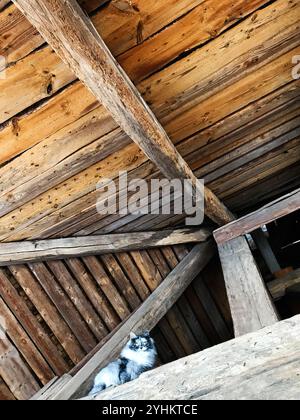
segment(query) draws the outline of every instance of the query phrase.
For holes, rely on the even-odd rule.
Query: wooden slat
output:
[[[53,332],[70,358],[75,364],[80,362],[85,354],[75,336],[54,305],[37,280],[26,266],[10,266],[9,268],[17,281],[36,308],[49,327]]]
[[[145,328],[151,330],[166,313],[175,302],[184,290],[209,261],[213,253],[212,241],[201,245],[196,245],[193,250],[176,268],[142,305],[124,324],[117,332],[102,348],[69,383],[67,387],[55,398],[60,399],[69,399],[76,393],[85,394],[89,389],[83,387],[83,383],[89,379],[88,388],[97,370],[106,363],[116,357],[121,349],[128,339],[130,331],[142,332]]]
[[[32,176],[34,170],[35,174],[38,170],[39,173],[43,173],[41,162],[33,162],[40,165],[38,166],[40,167],[30,167],[30,171],[27,174],[27,176]],[[26,190],[27,188],[27,192],[26,194],[28,197],[28,195],[33,193],[34,189],[28,185],[27,184]],[[6,145],[5,150],[9,149],[8,148],[8,140],[9,142],[12,138],[11,134],[8,139],[7,137],[5,143]],[[24,128],[22,124],[20,122],[19,124],[21,128],[20,132],[20,136],[23,136],[24,130]],[[267,13],[269,13],[269,18],[273,20],[274,20],[274,15],[273,10],[271,12],[271,10]],[[44,153],[37,153],[37,156],[35,156],[35,160],[40,160],[40,156],[44,155],[42,154]],[[20,138],[17,142],[17,145],[23,144],[25,142],[24,141],[23,137],[21,141]],[[265,24],[271,24],[270,22],[266,21],[266,16],[263,16],[262,19]],[[280,13],[282,13],[282,8],[281,6],[278,10],[279,15],[278,18],[279,23],[280,21]],[[18,192],[17,196],[18,196],[17,202],[21,203],[20,202],[20,195],[21,191],[19,189]],[[24,182],[24,178],[23,173],[20,177],[21,182]],[[182,72],[189,71],[190,68],[186,68],[188,69],[182,69]],[[225,51],[229,50],[229,48],[227,49],[226,50],[220,46],[221,51]],[[30,124],[30,126],[37,126],[35,125],[39,122],[37,121],[36,120],[35,124]],[[236,64],[235,68],[245,68],[242,66],[237,66]],[[52,152],[52,158],[51,158],[52,160],[54,155],[55,157],[57,154]],[[80,100],[82,103],[83,99],[82,95],[81,94]],[[155,103],[154,98],[151,97],[151,101]],[[160,89],[159,96],[163,96],[161,94],[161,90]],[[203,78],[207,77],[206,73],[204,76],[203,74]],[[199,81],[195,79],[195,84]],[[10,205],[12,205],[12,202],[10,198]],[[172,138],[174,137],[174,133],[172,133]],[[274,29],[274,33],[276,33],[275,27]],[[202,61],[202,56],[200,59],[201,63]],[[51,107],[52,113],[53,111],[53,107]],[[45,125],[44,123],[43,129],[45,129]],[[32,139],[32,135],[28,137]],[[63,174],[63,170],[59,173]],[[256,26],[255,28],[251,28],[251,30],[254,29],[256,29]],[[156,83],[156,79],[153,83],[154,84]],[[78,101],[74,100],[74,104],[75,103]],[[46,118],[45,115],[41,118]],[[166,125],[166,127],[168,130],[169,133],[169,129]],[[157,80],[159,80],[159,76],[158,75]],[[144,88],[147,90],[148,86]],[[170,98],[165,98],[167,102],[167,100]],[[193,121],[195,124],[195,117]],[[47,176],[48,182],[49,184],[49,179]],[[210,68],[206,70],[208,71],[209,70],[210,72]],[[60,151],[60,156],[62,152],[63,151]],[[269,32],[273,32],[271,30],[271,28]],[[40,135],[40,129],[39,131],[39,137]],[[156,112],[155,105],[154,107],[154,108]],[[32,159],[32,156],[29,158]],[[23,188],[22,191],[24,194]],[[230,61],[231,62],[232,62],[231,58]],[[210,83],[206,83],[207,85]],[[80,137],[84,137],[86,136],[82,136]],[[63,149],[67,150],[66,148]],[[92,153],[91,156],[93,156]],[[17,167],[20,168],[20,166]],[[225,41],[224,42],[226,45]],[[178,94],[179,96],[179,91]],[[67,97],[66,95],[66,97],[65,100]],[[15,176],[14,179],[15,181]]]
[[[15,0],[15,2],[33,23],[44,37],[55,50],[71,67],[75,73],[90,89],[105,107],[109,110],[116,121],[129,137],[139,145],[149,159],[153,161],[167,178],[189,179],[196,190],[197,181],[193,173],[184,160],[179,154],[168,136],[125,73],[117,64],[112,55],[90,21],[75,2],[64,2],[63,5],[55,0],[41,4],[34,1]],[[205,192],[206,214],[220,225],[233,220],[233,216],[211,191],[206,188]],[[85,40],[86,50],[82,51],[82,36]],[[78,66],[78,60],[86,65]],[[92,55],[88,50],[93,51]]]
[[[0,317],[0,332],[1,336],[0,343],[0,374],[8,386],[12,394],[19,400],[26,400],[33,396],[40,388],[38,383],[21,357],[17,350],[3,333],[3,325]]]
[[[300,318],[298,316],[262,330],[228,342],[159,368],[143,375],[137,380],[99,394],[98,399],[107,401],[124,400],[133,401],[137,399],[146,400],[265,400],[300,400],[300,372],[298,356],[300,351]]]
[[[230,339],[231,335],[225,322],[222,316],[211,295],[208,288],[204,282],[203,278],[200,276],[199,280],[194,282],[193,287],[197,295],[209,317],[213,325],[219,336],[222,341],[226,341]]]
[[[262,226],[272,222],[275,220],[285,216],[300,209],[300,190],[298,189],[287,195],[278,199],[273,202],[250,214],[234,222],[229,224],[224,228],[219,229],[214,232],[214,236],[218,244],[224,244],[224,243],[247,233],[250,233]]]
[[[13,394],[1,377],[0,378],[0,401],[7,401],[16,400],[15,396]]]
[[[42,384],[45,384],[51,380],[55,376],[53,372],[31,340],[31,339],[19,323],[10,310],[2,298],[0,296],[0,320],[6,328],[6,334],[14,344],[18,350],[22,355],[26,361],[28,365]]]
[[[99,165],[89,172],[90,179],[86,177],[86,173],[70,179],[66,186],[60,185],[58,191],[52,190],[49,193],[41,195],[38,201],[33,201],[22,207],[22,212],[15,211],[10,215],[1,219],[1,228],[2,238],[8,235],[14,240],[18,240],[20,236],[16,227],[22,231],[22,224],[26,228],[26,232],[29,236],[43,232],[55,232],[57,223],[63,224],[62,220],[68,219],[69,224],[72,219],[81,218],[85,208],[91,209],[91,204],[95,203],[96,197],[95,193],[84,195],[88,189],[94,191],[95,185],[95,172]],[[285,85],[287,81],[290,81],[290,71],[291,53],[280,59],[280,68],[274,63],[265,67],[263,72],[259,72],[262,81],[268,79],[272,76],[273,85],[269,87],[269,84],[263,85],[263,90],[258,90],[253,94],[246,87],[248,83],[252,84],[251,77],[246,84],[239,82],[238,94],[237,98],[238,102],[238,109],[253,101],[258,97],[266,95],[274,89],[278,89],[281,85]],[[215,102],[213,98],[209,101],[214,101],[210,105],[206,103],[205,109],[209,111],[211,109],[220,111],[216,116],[217,120],[224,118],[228,113],[228,107],[221,108],[215,104],[231,101],[231,94],[229,89],[225,95],[219,95]],[[116,170],[117,175],[121,164],[124,168],[126,158],[134,154],[137,166],[141,164],[140,156],[134,148],[128,146],[128,151],[122,153],[123,159],[118,164]],[[111,176],[112,166],[117,155],[114,155],[103,168],[104,176]],[[248,112],[252,117],[255,115],[254,108],[249,106],[244,113],[239,113],[235,117],[235,119],[244,121]],[[279,91],[278,102],[283,101],[285,96],[283,88]],[[34,217],[35,221],[32,230],[28,225],[28,220]],[[199,110],[189,122],[198,120]],[[205,141],[210,138],[210,130],[207,130],[205,137]],[[80,185],[80,193],[73,187]],[[274,105],[276,96],[269,102]],[[58,201],[59,207],[56,211],[54,207]],[[91,182],[91,185],[85,185],[87,179]],[[77,200],[78,194],[85,197]],[[147,174],[150,169],[148,165],[145,171]],[[49,205],[49,194],[51,197],[51,205]],[[110,168],[106,175],[105,168]],[[274,75],[274,64],[277,69]],[[204,118],[204,112],[199,114]],[[12,234],[12,228],[17,232]],[[39,215],[42,210],[43,207],[43,215]],[[70,198],[70,189],[71,187],[72,193]],[[234,112],[237,109],[230,109]],[[264,105],[261,101],[259,105]],[[228,124],[232,120],[229,118]],[[223,184],[218,181],[218,185]],[[64,209],[60,208],[64,204]],[[265,104],[263,110],[267,105]]]
[[[110,254],[104,256],[102,256],[101,259],[104,264],[106,268],[107,272],[109,272],[113,279],[119,290],[123,295],[132,310],[134,310],[140,305],[141,301],[136,292],[133,286],[130,282],[126,275],[125,275],[123,270],[114,256]]]
[[[249,333],[276,323],[279,319],[263,280],[252,254],[249,246],[245,237],[240,237],[219,245],[219,250],[232,316],[234,324],[235,335],[238,336]]]
[[[14,265],[20,263],[33,262],[42,260],[61,259],[78,256],[85,256],[116,252],[129,251],[141,248],[147,248],[164,246],[185,243],[191,243],[204,242],[212,233],[207,229],[193,230],[189,229],[171,230],[140,233],[132,233],[71,238],[36,241],[19,242],[0,244],[0,265],[4,266],[10,264]]]
[[[4,300],[19,322],[43,356],[56,375],[62,376],[69,368],[67,364],[62,357],[57,348],[53,343],[39,322],[29,309],[21,296],[17,292],[7,277],[4,271],[0,269],[0,294],[3,300]]]
[[[96,343],[95,339],[89,330],[78,312],[76,307],[73,305],[68,296],[60,286],[57,281],[44,264],[40,263],[31,263],[29,266],[32,271],[47,294],[73,332],[82,347],[87,353],[92,350]]]
[[[74,305],[95,337],[99,341],[107,334],[107,330],[99,316],[97,315],[92,306],[62,261],[52,261],[48,263],[48,266],[54,275],[61,286],[67,294]]]
[[[101,290],[97,288],[97,284],[80,259],[73,259],[75,258],[66,260],[66,262],[72,273],[79,283],[87,296],[102,319],[107,327],[110,332],[115,329],[119,323],[119,318]]]
[[[91,257],[84,257],[83,260],[85,264],[105,295],[117,314],[119,315],[120,320],[124,320],[130,314],[130,310],[126,301],[117,289],[105,270],[102,263],[95,257],[89,256]]]

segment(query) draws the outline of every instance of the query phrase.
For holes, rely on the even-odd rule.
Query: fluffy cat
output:
[[[132,333],[131,333],[129,341],[121,353],[120,358],[114,361],[100,371],[94,381],[93,387],[89,394],[90,395],[95,395],[108,388],[120,385],[138,378],[142,373],[153,368],[155,365],[157,354],[156,347],[154,341],[146,331],[144,334],[138,336]]]

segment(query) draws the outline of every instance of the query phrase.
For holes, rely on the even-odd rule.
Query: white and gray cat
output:
[[[138,378],[142,373],[151,369],[155,366],[157,354],[156,346],[154,341],[150,336],[149,331],[137,336],[133,333],[131,333],[129,342],[122,351],[120,357],[101,370],[95,378],[93,387],[89,394],[91,396],[99,393],[108,388],[120,385]]]

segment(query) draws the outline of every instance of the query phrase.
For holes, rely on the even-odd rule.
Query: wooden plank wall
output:
[[[300,183],[299,102],[299,82],[292,79],[292,57],[299,54],[299,31],[300,5],[297,0],[236,0],[192,0],[136,1],[113,0],[103,5],[101,0],[84,0],[84,6],[112,52],[131,78],[197,176],[205,178],[208,186],[233,210],[241,212],[298,187]],[[130,178],[159,176],[155,167],[121,131],[109,115],[57,57],[16,8],[4,0],[0,4],[0,54],[7,57],[6,78],[0,79],[0,241],[56,237],[117,231],[122,232],[157,229],[181,222],[180,217],[136,216],[100,216],[96,211],[96,184],[101,177],[117,177],[120,170],[127,170]],[[0,393],[8,398],[21,398],[53,376],[67,371],[84,358],[91,348],[111,331],[147,297],[185,254],[186,248],[179,247],[96,258],[74,259],[62,262],[5,268],[1,277],[1,295],[10,327],[6,351],[18,351],[18,373],[30,376],[31,388],[23,390],[10,383],[10,375],[1,374]],[[215,271],[215,263],[203,273],[204,283],[199,278],[153,332],[159,344],[161,362],[170,361],[231,337],[231,321],[226,299],[223,279]],[[20,344],[17,329],[24,339]],[[34,357],[28,358],[29,348]]]
[[[9,362],[1,362],[2,373],[0,382],[1,396],[5,399],[12,397],[19,399],[29,398],[30,390],[24,395],[17,392],[23,381],[27,385],[29,371],[33,391],[49,382],[53,378],[68,372],[84,358],[100,341],[117,328],[120,323],[141,304],[188,252],[186,245],[131,253],[52,262],[45,264],[20,265],[0,269],[0,315],[7,340],[18,352],[27,373],[14,378],[14,382],[5,382],[5,373],[11,369]],[[160,323],[153,333],[158,345],[160,361],[165,363],[190,354],[232,338],[231,319],[221,270],[214,272],[216,261],[212,261],[199,279],[195,281],[178,302]]]
[[[243,210],[252,199],[254,206],[259,199],[253,192],[262,191],[266,184],[269,196],[289,190],[289,183],[299,183],[299,176],[295,175],[299,162],[299,82],[292,79],[292,57],[299,52],[298,24],[300,13],[299,2],[284,0],[269,1],[257,0],[231,2],[227,0],[180,0],[168,0],[163,3],[137,0],[133,9],[129,2],[115,0],[97,10],[92,16],[92,20],[113,53],[132,79],[163,125],[181,153],[198,176],[205,178],[208,186],[234,210]],[[3,181],[0,190],[0,240],[16,240],[33,237],[45,237],[85,231],[91,232],[108,227],[114,229],[116,223],[128,230],[135,230],[145,220],[135,220],[129,217],[100,217],[95,210],[95,184],[102,177],[116,177],[120,169],[129,171],[131,177],[148,177],[156,175],[156,169],[119,129],[108,114],[73,76],[12,5],[0,13],[0,34],[3,40],[2,51],[7,57],[9,65],[6,79],[0,81],[0,119],[2,126],[0,133],[0,176]],[[153,218],[149,224],[153,227],[161,219]]]

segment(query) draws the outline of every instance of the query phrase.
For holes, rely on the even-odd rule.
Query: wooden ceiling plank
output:
[[[191,401],[196,400],[279,400],[299,400],[300,396],[299,383],[299,362],[298,357],[300,350],[300,318],[298,316],[256,332],[222,344],[156,369],[143,375],[137,380],[116,388],[107,390],[95,399],[102,400],[106,405],[108,401],[123,400],[125,405],[130,401],[140,400],[187,400]]]
[[[34,24],[42,35],[54,49],[69,65],[78,77],[85,83],[100,102],[109,110],[116,121],[129,136],[158,167],[167,178],[190,179],[193,185],[197,190],[197,180],[193,173],[179,153],[154,115],[144,101],[126,74],[117,63],[102,39],[90,21],[76,2],[67,1],[63,4],[55,0],[48,1],[44,3],[33,1],[15,0],[15,3]],[[221,225],[233,220],[233,215],[217,198],[210,190],[205,189],[206,214],[217,223]]]

